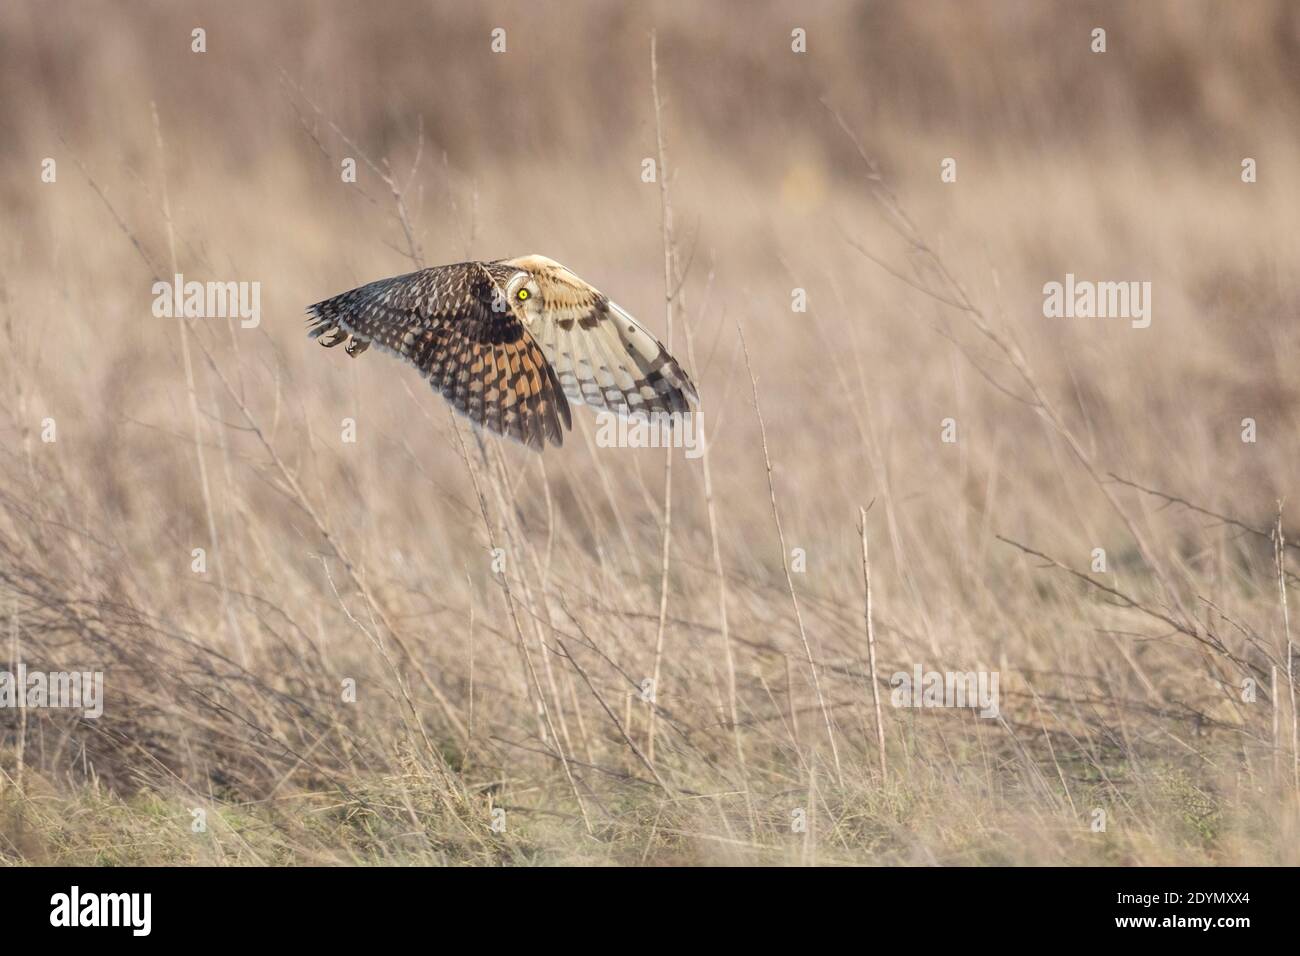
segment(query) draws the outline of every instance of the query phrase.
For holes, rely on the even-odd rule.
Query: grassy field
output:
[[[0,480],[0,670],[103,671],[104,714],[0,707],[0,862],[23,864],[1300,864],[1294,649],[1300,506],[1294,496],[1300,424],[1299,8],[1285,1],[1116,3],[943,2],[651,4],[72,3],[13,0],[0,13]],[[471,431],[413,371],[373,351],[355,361],[306,339],[303,307],[360,283],[438,263],[533,253],[561,260],[666,338],[699,385],[708,454],[597,447],[595,419],[580,408],[565,446],[542,455]],[[192,280],[260,283],[260,320],[155,317],[153,283],[179,273]],[[1044,285],[1067,278],[1150,283],[1150,320],[1044,316]],[[922,671],[997,673],[1000,709],[894,707],[891,675]]]

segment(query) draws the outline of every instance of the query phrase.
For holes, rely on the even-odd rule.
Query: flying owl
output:
[[[514,259],[450,264],[373,282],[309,306],[309,334],[327,348],[346,342],[347,355],[357,357],[372,344],[414,365],[459,413],[480,425],[540,451],[548,442],[561,446],[564,430],[571,427],[570,401],[623,414],[686,413],[699,398],[689,376],[653,334],[613,301],[560,264],[537,254]]]

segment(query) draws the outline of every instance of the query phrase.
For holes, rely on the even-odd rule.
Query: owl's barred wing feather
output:
[[[413,364],[459,412],[482,426],[537,449],[562,442],[564,430],[571,427],[570,400],[625,415],[689,413],[699,397],[684,369],[646,327],[599,291],[553,260],[534,254],[511,260],[457,263],[374,282],[310,306],[309,335],[329,348],[346,341],[348,355],[358,355],[372,344]]]
[[[415,366],[458,412],[484,427],[540,450],[547,441],[561,446],[565,429],[571,426],[571,414],[559,379],[536,340],[504,300],[503,285],[516,270],[489,263],[468,262],[439,267],[373,282],[310,306],[309,335],[330,348],[347,338],[349,354],[357,354],[371,343]]]
[[[534,274],[540,288],[543,305],[541,320],[530,327],[553,366],[566,396],[573,401],[622,413],[686,413],[698,399],[696,388],[682,367],[641,323],[599,291],[556,262],[536,255],[503,262]]]

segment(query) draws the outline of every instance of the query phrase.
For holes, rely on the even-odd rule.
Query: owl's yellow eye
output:
[[[521,301],[528,299],[530,294],[526,288],[521,288],[517,294],[517,298]]]

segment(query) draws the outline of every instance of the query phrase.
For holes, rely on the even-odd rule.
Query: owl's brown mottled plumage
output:
[[[510,260],[456,263],[373,282],[310,306],[309,335],[329,348],[346,341],[346,352],[355,357],[372,344],[412,363],[457,410],[481,426],[540,450],[548,441],[561,446],[564,430],[572,426],[569,400],[622,413],[687,412],[698,396],[688,376],[657,339],[620,307],[557,262],[533,255]]]

